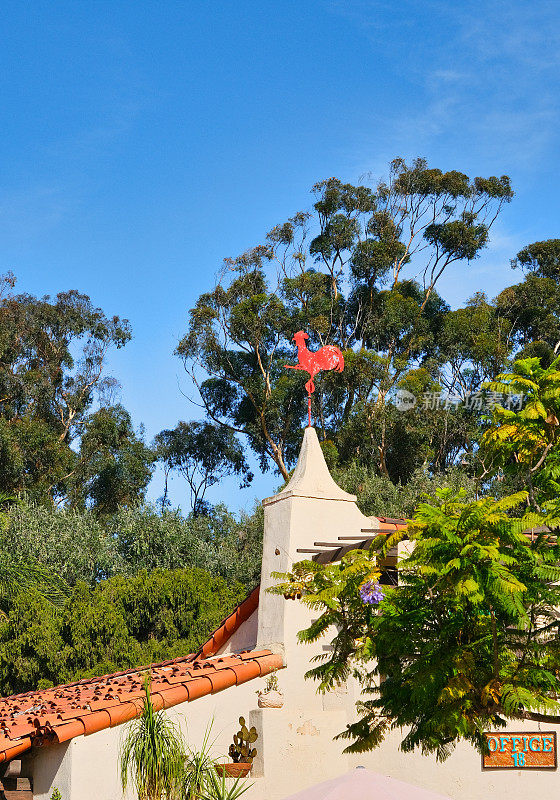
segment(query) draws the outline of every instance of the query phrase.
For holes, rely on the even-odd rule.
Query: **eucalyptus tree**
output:
[[[435,290],[443,273],[454,263],[470,263],[487,244],[491,225],[513,194],[508,177],[473,178],[457,171],[442,172],[419,158],[409,165],[398,158],[390,164],[389,179],[374,187],[346,184],[334,177],[315,184],[313,211],[300,212],[271,230],[263,243],[237,257],[226,259],[213,289],[201,295],[191,312],[188,330],[176,349],[198,388],[207,416],[214,422],[246,436],[263,469],[271,462],[285,479],[297,453],[304,408],[301,375],[283,369],[295,357],[291,336],[302,328],[310,334],[310,349],[331,342],[344,350],[347,367],[341,375],[326,374],[317,384],[313,409],[324,439],[331,439],[337,448],[337,434],[357,416],[361,421],[356,428],[365,430],[380,471],[386,473],[390,433],[386,406],[399,383],[411,370],[427,364],[426,382],[434,378],[438,338],[448,308]],[[357,444],[347,445],[346,449],[356,454]]]
[[[241,445],[233,431],[223,427],[203,421],[179,422],[174,429],[163,430],[155,437],[154,444],[155,456],[163,464],[165,476],[165,486],[161,509],[165,509],[168,489],[169,472],[176,471],[185,479],[189,487],[192,513],[196,517],[208,510],[208,506],[205,500],[206,491],[227,476],[236,475],[241,477],[240,489],[251,483],[253,476],[249,468]]]
[[[532,243],[523,248],[511,262],[513,268],[521,268],[525,274],[523,281],[502,290],[496,299],[496,308],[499,315],[511,324],[511,339],[519,355],[540,357],[543,362],[551,363],[560,346],[560,239],[551,239],[545,241]]]
[[[135,432],[130,415],[121,404],[113,406],[103,406],[83,419],[77,460],[70,480],[68,493],[71,506],[75,508],[88,507],[101,514],[114,514],[120,506],[136,505],[142,502],[151,477],[156,456],[144,441],[142,428]]]
[[[0,300],[0,489],[9,492],[26,491],[33,499],[57,501],[66,497],[69,482],[74,475],[77,457],[71,443],[79,439],[82,425],[99,393],[104,393],[114,385],[114,380],[104,374],[109,349],[123,347],[131,337],[129,322],[115,316],[110,318],[93,305],[89,297],[76,291],[61,292],[54,298],[14,293],[15,277],[8,275],[3,278]]]

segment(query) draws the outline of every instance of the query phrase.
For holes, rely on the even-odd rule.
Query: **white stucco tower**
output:
[[[286,796],[290,787],[310,785],[340,774],[351,766],[349,758],[341,753],[343,746],[332,738],[346,727],[349,705],[353,709],[355,699],[350,688],[342,687],[340,691],[319,695],[313,681],[305,680],[304,675],[312,665],[311,659],[329,643],[327,638],[320,644],[306,645],[298,644],[297,633],[309,625],[314,613],[298,601],[285,600],[283,596],[270,594],[267,589],[277,581],[271,577],[271,572],[288,572],[295,561],[311,558],[311,554],[298,553],[298,549],[310,549],[317,541],[337,542],[339,536],[360,536],[362,528],[370,528],[373,522],[361,513],[356,504],[356,497],[342,490],[331,477],[314,428],[306,427],[297,465],[289,483],[280,493],[264,500],[264,534],[257,646],[283,651],[286,668],[278,674],[286,705],[278,712],[257,711],[251,713],[251,721],[259,731],[261,753],[255,765],[255,773],[264,768],[264,777],[272,798]]]
[[[297,465],[289,483],[280,493],[263,501],[265,517],[258,632],[258,644],[264,646],[279,645],[284,648],[286,663],[304,672],[309,668],[309,654],[306,648],[297,643],[297,632],[307,625],[311,615],[300,602],[286,602],[282,596],[270,594],[267,590],[275,582],[270,573],[288,571],[294,562],[311,557],[296,551],[313,547],[316,541],[336,541],[340,535],[360,535],[361,529],[372,526],[370,520],[361,513],[356,504],[356,496],[343,491],[334,481],[329,472],[314,427],[306,427]]]

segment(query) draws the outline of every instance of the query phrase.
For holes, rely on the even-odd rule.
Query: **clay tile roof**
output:
[[[195,656],[198,658],[206,658],[216,653],[227,641],[230,637],[239,627],[244,622],[249,618],[258,607],[260,590],[260,586],[257,586],[248,596],[243,602],[239,604],[229,616],[223,620],[221,624],[208,640],[201,647]]]
[[[258,607],[259,590],[258,586],[222,623],[197,653],[175,659],[76,682],[40,691],[33,691],[0,699],[0,762],[10,760],[36,745],[63,742],[80,735],[88,735],[133,719],[141,713],[143,705],[143,673],[149,669],[151,673],[151,691],[153,704],[158,710],[220,691],[284,667],[282,656],[267,650],[256,650],[218,657],[213,657],[239,627]]]

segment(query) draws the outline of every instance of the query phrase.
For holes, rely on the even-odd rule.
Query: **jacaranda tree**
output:
[[[302,641],[312,641],[336,629],[331,648],[308,673],[326,692],[353,674],[362,685],[363,695],[357,706],[358,718],[340,736],[351,741],[347,749],[357,753],[379,745],[389,730],[404,727],[402,750],[419,748],[444,760],[461,738],[484,750],[483,731],[522,719],[559,723],[560,671],[559,616],[560,598],[560,551],[555,530],[560,526],[557,505],[559,443],[557,437],[560,378],[556,362],[545,370],[536,359],[525,359],[489,386],[499,391],[526,392],[526,405],[519,412],[497,406],[486,432],[480,456],[487,469],[507,470],[530,488],[498,500],[491,497],[467,501],[464,491],[439,490],[437,502],[421,502],[406,529],[374,541],[371,550],[350,552],[341,562],[325,566],[309,561],[298,563],[275,590],[300,599],[320,613],[316,621],[299,635]],[[398,567],[398,585],[382,587],[377,558],[407,538]]]

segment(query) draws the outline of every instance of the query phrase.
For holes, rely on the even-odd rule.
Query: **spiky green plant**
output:
[[[184,781],[186,752],[182,736],[177,726],[169,720],[163,711],[156,711],[151,700],[150,689],[151,680],[149,673],[145,675],[144,685],[145,695],[142,714],[130,723],[126,731],[119,758],[120,764],[121,785],[124,793],[130,781],[134,787],[138,800],[172,800],[182,794]]]
[[[196,800],[236,800],[249,790],[253,784],[239,777],[232,783],[228,784],[225,773],[222,773],[220,777],[214,772],[209,775],[209,778],[205,788]]]
[[[210,754],[215,740],[211,742],[210,737],[213,725],[212,719],[206,728],[200,749],[196,750],[192,748],[188,747],[185,761],[185,769],[183,789],[183,800],[199,800],[209,788],[211,779],[215,776],[215,760]]]
[[[27,589],[35,589],[51,603],[58,606],[62,605],[70,593],[70,588],[64,580],[49,570],[37,564],[21,563],[15,561],[11,563],[0,563],[0,605],[4,604],[15,596],[19,591]]]

